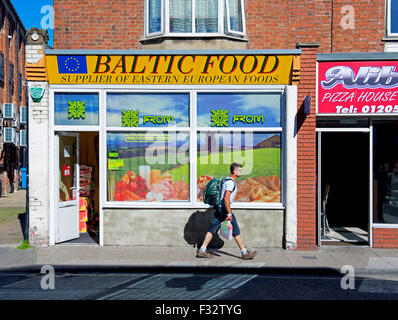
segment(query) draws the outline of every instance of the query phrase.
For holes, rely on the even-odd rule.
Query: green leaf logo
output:
[[[85,113],[85,101],[79,102],[81,101],[69,101],[68,104],[69,104],[68,111],[68,118],[69,120],[73,118],[74,119],[82,119],[84,120],[86,116]]]
[[[214,126],[219,127],[228,127],[229,116],[228,115],[229,110],[225,110],[220,109],[216,110],[211,110],[212,113],[211,118],[212,123],[211,126],[214,127]]]
[[[138,127],[139,125],[139,110],[135,111],[131,110],[123,110],[122,113],[122,127]]]

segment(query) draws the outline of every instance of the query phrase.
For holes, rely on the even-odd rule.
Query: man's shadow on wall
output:
[[[205,211],[196,211],[189,217],[188,221],[185,226],[184,231],[184,238],[187,243],[195,247],[200,248],[204,240],[206,234],[209,228],[210,228],[211,222],[214,217],[213,208],[210,208]],[[219,237],[218,233],[214,234],[212,239],[207,248],[217,249],[221,249],[224,245],[224,241]]]

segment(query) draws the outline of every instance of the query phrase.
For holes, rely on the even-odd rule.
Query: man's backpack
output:
[[[227,178],[220,179],[218,178],[214,178],[207,183],[205,188],[203,192],[203,199],[205,204],[210,204],[208,205],[215,206],[220,205],[222,200],[221,195],[223,183],[228,180],[230,180],[234,181],[234,188],[232,192],[234,191],[236,186],[236,182],[231,178],[227,177]]]

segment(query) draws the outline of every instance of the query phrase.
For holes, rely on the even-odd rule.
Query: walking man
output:
[[[224,182],[222,187],[221,196],[222,199],[221,204],[215,207],[214,217],[211,223],[211,225],[206,235],[203,243],[197,254],[197,258],[213,258],[213,256],[206,251],[207,247],[213,236],[219,229],[221,224],[224,220],[231,221],[233,228],[233,236],[242,254],[242,259],[246,260],[252,259],[257,255],[257,251],[248,251],[243,244],[240,234],[240,230],[235,215],[231,211],[231,205],[237,193],[237,186],[236,179],[240,177],[242,169],[242,165],[238,163],[232,163],[230,167],[230,176]]]

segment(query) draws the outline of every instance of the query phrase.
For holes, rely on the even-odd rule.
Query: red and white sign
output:
[[[331,115],[378,115],[383,114],[398,115],[398,61],[338,61],[334,62],[318,62],[318,99],[317,114],[320,115],[326,114]]]
[[[69,165],[65,165],[67,166],[63,166],[62,170],[64,178],[65,177],[71,176],[71,166]]]

